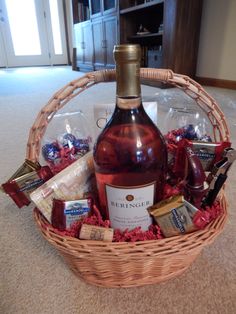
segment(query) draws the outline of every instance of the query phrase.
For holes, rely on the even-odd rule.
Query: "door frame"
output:
[[[21,55],[19,56],[15,55],[12,37],[11,34],[10,25],[8,20],[7,9],[6,5],[5,0],[0,0],[0,3],[3,11],[3,15],[5,20],[1,25],[2,29],[3,40],[7,57],[7,62],[9,67],[20,66],[25,66],[36,65],[34,66],[43,65],[50,65],[49,54],[47,40],[46,26],[44,20],[44,14],[43,1],[34,0],[35,5],[36,17],[38,29],[40,43],[41,53],[40,55]]]
[[[57,0],[58,5],[58,9],[60,24],[60,30],[62,46],[63,53],[61,55],[59,54],[55,54],[54,47],[53,37],[52,26],[49,2],[48,0],[43,0],[44,6],[44,11],[46,15],[45,18],[46,27],[48,42],[49,51],[50,63],[51,65],[64,64],[68,64],[68,54],[67,47],[66,28],[64,15],[65,13],[64,11],[63,0]]]
[[[3,40],[2,32],[1,31],[1,27],[0,29],[0,68],[2,67],[6,67],[8,66],[7,61],[6,55],[5,48]],[[1,24],[1,20],[0,22]]]
[[[40,43],[41,51],[41,55],[34,55],[16,56],[14,52],[13,42],[12,41],[9,22],[8,21],[7,11],[5,3],[5,0],[0,0],[0,7],[2,11],[0,14],[0,44],[3,43],[4,48],[0,49],[0,66],[4,67],[27,66],[43,66],[64,64],[68,64],[67,40],[65,26],[63,0],[57,0],[58,5],[58,9],[60,24],[60,30],[62,45],[63,54],[55,54],[54,50],[54,46],[50,11],[49,2],[48,0],[34,0],[36,12],[36,16],[39,34]],[[1,22],[1,17],[6,20]]]

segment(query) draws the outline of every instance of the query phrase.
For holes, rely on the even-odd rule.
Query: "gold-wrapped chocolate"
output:
[[[15,172],[6,182],[10,182],[14,180],[18,180],[21,177],[34,171],[36,171],[40,169],[41,167],[39,163],[37,162],[35,163],[31,161],[26,159],[24,162]],[[3,192],[5,192],[4,188],[1,184],[0,189]]]
[[[8,181],[10,181],[17,178],[29,173],[33,171],[38,170],[41,168],[40,164],[37,162],[35,163],[31,161],[26,159],[24,162],[11,177]]]
[[[48,166],[39,167],[39,170],[31,170],[27,165],[23,165],[14,175],[11,179],[2,185],[4,192],[8,194],[13,200],[19,208],[29,205],[31,201],[29,195],[33,191],[38,187],[51,178],[53,174]]]
[[[192,218],[194,214],[194,207],[197,212],[197,209],[193,206],[185,201],[182,195],[178,195],[169,198],[158,203],[148,208],[149,213],[153,216],[158,225],[160,226],[161,230],[165,237],[170,237],[176,235],[187,233],[191,232],[197,229],[193,223]]]

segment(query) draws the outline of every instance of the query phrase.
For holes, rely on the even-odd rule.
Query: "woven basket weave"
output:
[[[43,235],[53,246],[57,248],[75,274],[89,283],[105,287],[131,287],[157,283],[170,279],[184,272],[196,258],[204,247],[210,244],[223,231],[227,216],[227,203],[223,193],[220,200],[224,213],[204,229],[188,234],[164,239],[129,243],[107,243],[100,241],[81,240],[58,234],[38,210],[34,209],[34,218]],[[116,74],[114,70],[103,70],[89,73],[78,79],[71,82],[56,93],[39,113],[30,131],[27,147],[27,160],[38,161],[40,150],[40,142],[46,130],[48,124],[56,112],[72,99],[85,90],[100,82],[115,81]],[[197,105],[206,113],[212,125],[215,140],[225,141],[229,140],[229,133],[224,115],[215,101],[200,85],[188,77],[174,73],[170,70],[148,69],[141,69],[140,76],[143,81],[153,80],[170,84],[179,88],[195,100]]]

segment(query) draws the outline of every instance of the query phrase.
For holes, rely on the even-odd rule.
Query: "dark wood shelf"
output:
[[[143,39],[153,37],[161,37],[163,35],[163,31],[162,33],[158,32],[160,33],[152,33],[141,35],[136,35],[130,36],[126,39],[130,40],[139,39]]]
[[[172,69],[174,72],[187,75],[194,78],[196,71],[197,57],[201,19],[201,13],[203,0],[143,0],[139,1],[131,0],[71,0],[73,5],[76,51],[76,58],[75,62],[78,70],[83,71],[90,71],[114,67],[113,50],[114,45],[131,43],[140,45],[142,50],[142,66],[156,68],[165,68]],[[81,14],[78,14],[78,5],[82,3],[86,9],[89,4],[90,13],[93,6],[91,5],[100,2],[100,10],[96,16],[92,15],[88,21],[83,22]],[[148,30],[147,34],[136,34],[140,30]],[[111,9],[104,10],[107,3]],[[161,25],[163,25],[163,31],[159,31]]]
[[[148,2],[138,5],[134,6],[124,9],[120,10],[120,13],[121,15],[133,12],[147,8],[163,3],[164,3],[164,0],[154,0],[149,2]]]

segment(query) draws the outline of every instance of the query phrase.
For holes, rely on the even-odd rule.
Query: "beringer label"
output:
[[[112,228],[123,230],[128,229],[130,230],[140,226],[145,232],[152,223],[152,220],[147,210],[148,207],[153,205],[154,201],[155,189],[155,182],[146,185],[130,187],[122,187],[118,186],[106,185],[106,192],[109,215],[110,220]]]

